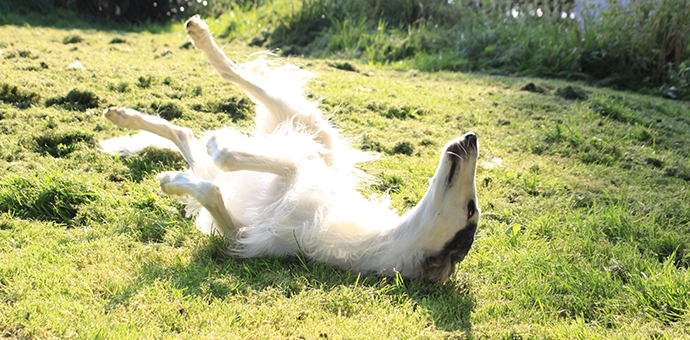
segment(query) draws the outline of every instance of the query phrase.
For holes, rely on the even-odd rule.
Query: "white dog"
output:
[[[204,21],[196,16],[187,21],[186,28],[196,47],[206,54],[211,64],[224,79],[239,86],[257,104],[256,131],[246,134],[228,129],[208,133],[203,140],[197,140],[189,129],[176,126],[156,116],[144,115],[134,110],[121,108],[106,108],[104,116],[120,127],[147,131],[173,142],[189,164],[189,172],[164,172],[157,177],[164,193],[191,197],[188,210],[195,214],[197,227],[204,233],[218,233],[228,238],[232,254],[242,257],[254,257],[303,253],[311,259],[342,268],[388,275],[398,273],[405,277],[445,282],[454,271],[457,263],[463,260],[472,245],[480,214],[475,189],[475,171],[479,145],[475,134],[468,133],[444,146],[438,168],[425,195],[417,205],[401,217],[381,202],[364,198],[355,188],[362,175],[354,167],[355,163],[371,159],[370,155],[350,147],[333,126],[323,118],[320,110],[303,96],[301,88],[306,80],[305,72],[292,68],[260,76],[234,64],[216,45]],[[144,133],[135,136],[110,139],[100,144],[105,151],[123,151],[133,142],[143,146],[157,143]]]

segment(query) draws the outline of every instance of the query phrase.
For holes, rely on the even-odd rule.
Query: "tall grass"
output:
[[[690,99],[689,77],[690,72],[690,7],[687,0],[635,0],[624,6],[612,1],[606,9],[587,7],[575,14],[572,6],[555,3],[551,8],[534,3],[518,5],[498,0],[477,1],[471,4],[437,1],[306,0],[291,2],[301,9],[280,15],[279,24],[268,46],[283,47],[287,54],[303,54],[323,57],[360,58],[370,63],[385,64],[400,62],[405,66],[431,71],[445,69],[583,79],[602,85],[625,89],[645,89],[676,99]]]
[[[104,10],[95,10],[91,2],[79,0],[32,0],[21,2],[13,0],[0,6],[2,10],[50,12],[50,8],[60,7],[94,14],[111,19],[127,19],[141,22],[182,19],[197,13],[211,18],[224,15],[225,32],[222,36],[231,38],[255,36],[251,44],[281,50],[283,54],[360,59],[372,64],[397,64],[403,67],[431,71],[443,70],[482,71],[497,74],[516,74],[586,80],[598,85],[657,93],[673,99],[690,99],[690,5],[687,0],[632,0],[623,5],[614,0],[609,0],[604,9],[581,4],[576,12],[574,5],[555,0],[549,5],[531,1],[518,3],[504,0],[445,1],[435,0],[277,0],[255,1],[243,0],[173,1],[161,7],[146,6],[150,1],[144,1],[119,16]],[[107,0],[112,8],[122,0]]]

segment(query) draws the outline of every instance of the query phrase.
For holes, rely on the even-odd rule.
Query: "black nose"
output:
[[[451,142],[448,146],[446,151],[451,154],[461,157],[470,153],[476,155],[478,150],[478,146],[477,137],[473,132],[468,132],[459,138]]]
[[[465,145],[470,146],[476,146],[477,144],[477,137],[475,133],[473,132],[468,132],[462,136],[462,140]]]

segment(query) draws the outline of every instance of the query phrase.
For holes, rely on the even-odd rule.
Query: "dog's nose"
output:
[[[461,139],[461,143],[469,147],[476,147],[477,145],[477,137],[475,133],[473,132],[468,132],[462,136]]]
[[[450,143],[449,144],[446,151],[450,153],[456,155],[461,156],[468,154],[468,153],[476,155],[478,150],[478,145],[477,138],[476,134],[472,132],[468,132]]]

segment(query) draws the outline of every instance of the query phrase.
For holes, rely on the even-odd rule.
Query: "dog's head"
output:
[[[480,210],[477,204],[477,200],[475,184],[475,173],[479,147],[477,136],[470,132],[444,146],[440,162],[435,175],[430,181],[430,188],[420,204],[420,208],[424,210],[424,228],[427,233],[424,246],[427,256],[423,264],[422,277],[432,281],[445,282],[455,270],[455,265],[464,259],[473,242],[480,215]]]

